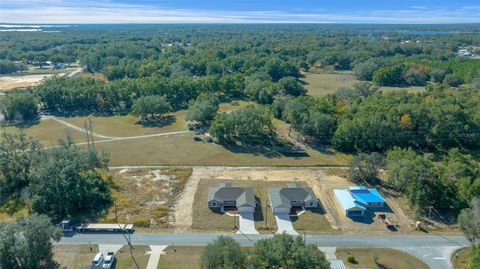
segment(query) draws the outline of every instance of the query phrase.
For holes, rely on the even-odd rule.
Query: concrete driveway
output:
[[[259,234],[257,230],[255,229],[254,220],[254,213],[239,213],[239,232],[238,230],[237,234],[243,233],[241,234]]]
[[[284,232],[291,235],[298,235],[298,232],[295,231],[292,224],[289,214],[283,213],[276,213],[275,216],[277,224],[278,230],[277,229],[277,234],[280,234]]]

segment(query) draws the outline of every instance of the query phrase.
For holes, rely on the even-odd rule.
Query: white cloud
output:
[[[100,0],[96,1],[88,0],[71,1],[61,0],[33,0],[29,1],[23,0],[1,0],[0,5],[0,22],[9,23],[67,23],[71,24],[78,23],[323,23],[330,22],[353,23],[447,23],[480,22],[480,6],[468,6],[455,9],[431,8],[420,6],[414,6],[407,9],[397,10],[360,10],[353,12],[329,12],[325,10],[312,8],[311,11],[293,10],[289,12],[270,10],[249,12],[228,10],[222,11],[165,8],[155,5],[117,3],[111,0]]]

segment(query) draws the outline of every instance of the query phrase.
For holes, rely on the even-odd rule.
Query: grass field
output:
[[[93,259],[98,252],[98,245],[55,245],[53,248],[53,261],[57,264],[52,264],[46,268],[50,269],[61,268],[75,269],[79,269],[90,268],[91,263]]]
[[[165,251],[165,255],[162,255],[157,269],[200,269],[200,262],[204,247],[177,246],[179,247],[169,246]]]
[[[147,252],[150,251],[150,247],[145,245],[134,245],[132,251],[134,259],[133,260],[128,246],[123,246],[116,254],[116,265],[115,269],[129,269],[146,268],[150,255],[147,255]]]
[[[209,143],[197,142],[193,140],[193,134],[187,133],[185,134],[159,137],[138,139],[101,143],[96,145],[96,149],[108,153],[110,156],[112,166],[132,165],[182,165],[186,166],[197,165],[220,165],[243,166],[330,166],[347,165],[349,158],[346,154],[338,154],[334,152],[321,152],[309,149],[306,156],[285,156],[267,149],[251,147],[245,148],[234,148],[228,149],[220,145],[213,143]]]
[[[307,90],[309,95],[316,96],[320,96],[332,93],[335,93],[336,90],[343,87],[350,87],[358,81],[352,74],[346,73],[339,74],[333,73],[322,73],[318,74],[314,73],[307,73],[305,79],[306,84],[305,86]]]
[[[83,128],[86,121],[90,118],[93,126],[93,132],[103,135],[108,136],[122,137],[131,136],[147,135],[161,133],[180,131],[186,130],[185,116],[187,112],[186,110],[181,110],[172,114],[175,118],[175,122],[162,127],[151,127],[142,125],[138,123],[138,117],[127,115],[122,116],[118,115],[112,116],[93,116],[79,117],[59,118],[65,121]]]
[[[349,269],[366,268],[384,268],[407,269],[429,269],[429,266],[418,259],[406,253],[392,249],[368,249],[360,248],[342,249],[338,248],[336,254],[337,258],[343,260]],[[354,256],[357,263],[349,263],[347,259],[349,255]],[[378,264],[375,264],[373,257],[375,252],[378,256]]]
[[[470,249],[468,248],[464,248],[459,251],[452,257],[452,264],[454,269],[469,269],[468,262],[469,264],[468,257],[469,259]]]
[[[274,233],[277,229],[275,218],[270,207],[264,208],[268,201],[268,187],[285,187],[290,183],[294,182],[280,181],[244,180],[234,180],[202,179],[199,184],[195,196],[194,204],[196,205],[193,210],[193,222],[192,227],[197,229],[206,230],[215,230],[234,231],[233,224],[238,225],[238,219],[228,215],[211,211],[207,205],[208,187],[218,186],[219,182],[231,182],[233,186],[246,187],[252,187],[257,201],[257,207],[254,216],[256,230],[262,233]],[[333,230],[322,212],[306,212],[293,221],[294,226],[300,232],[331,233]],[[301,182],[295,182],[301,185],[307,186]]]
[[[68,135],[76,142],[82,142],[86,141],[86,136],[81,132],[70,128],[54,121],[54,120],[49,119],[47,120],[43,120],[36,124],[31,126],[21,127],[12,127],[14,126],[5,127],[5,132],[18,133],[22,132],[29,136],[35,137],[43,145],[48,146],[57,144],[60,139],[65,139]]]
[[[345,87],[351,87],[354,83],[359,82],[351,73],[346,72],[344,73],[309,73],[305,74],[305,80],[306,84],[305,86],[307,90],[309,95],[316,96],[321,96],[329,94],[335,93],[337,89]],[[400,87],[388,87],[384,86],[379,89],[385,92],[392,92],[400,90],[405,90],[412,93],[420,92],[424,90],[424,87],[420,86]]]

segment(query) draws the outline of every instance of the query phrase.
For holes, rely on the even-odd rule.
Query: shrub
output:
[[[353,264],[357,263],[357,262],[354,256],[350,255],[349,255],[347,259],[348,262]]]

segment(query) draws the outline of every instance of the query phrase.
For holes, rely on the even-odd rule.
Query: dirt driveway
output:
[[[334,229],[340,229],[346,233],[366,232],[379,234],[390,233],[380,221],[376,217],[372,217],[372,222],[355,222],[344,216],[333,194],[333,189],[338,188],[346,188],[353,184],[342,177],[326,175],[321,168],[287,168],[265,167],[194,167],[192,175],[179,199],[175,209],[175,230],[178,232],[185,232],[191,229],[193,219],[193,215],[194,199],[198,184],[201,179],[255,180],[274,181],[301,181],[305,182],[312,188],[319,199],[326,213],[325,216]],[[395,200],[387,197],[387,202],[389,203],[392,210],[390,218],[394,218],[402,227],[408,227],[410,223],[403,213]]]

